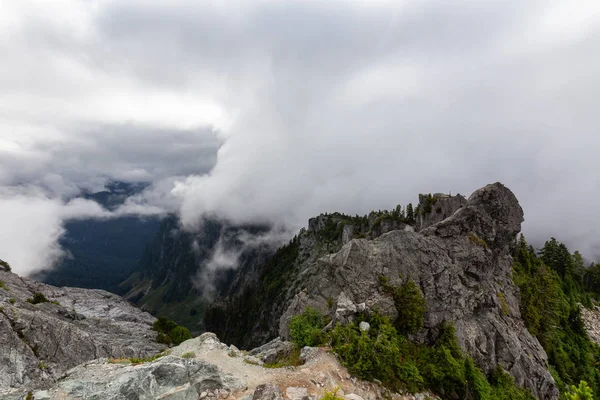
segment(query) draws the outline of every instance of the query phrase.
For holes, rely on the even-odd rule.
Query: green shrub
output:
[[[42,361],[41,361],[38,363],[38,367],[42,370],[47,370],[49,368],[47,364]]]
[[[577,387],[573,385],[570,388],[570,392],[563,394],[567,400],[592,400],[594,399],[592,390],[589,386],[587,382],[582,380]]]
[[[164,316],[160,316],[153,324],[153,330],[164,333],[170,333],[174,328],[178,326],[175,322],[171,320]]]
[[[49,301],[45,296],[44,294],[40,292],[35,292],[31,298],[26,299],[26,301],[32,304],[36,304],[49,302]]]
[[[337,395],[338,392],[340,388],[338,387],[333,390],[332,392],[327,391],[326,390],[323,396],[320,400],[344,400],[344,398]]]
[[[404,357],[401,347],[405,339],[399,336],[396,330],[387,317],[375,314],[368,321],[371,328],[367,331],[361,331],[358,326],[360,320],[345,326],[339,325],[331,332],[331,342],[334,351],[351,373],[365,380],[372,380],[377,379],[387,386],[395,390],[407,390],[411,392],[418,392],[423,386],[423,379],[413,361]]]
[[[195,355],[196,356],[194,352],[187,352],[183,354],[182,353],[181,358],[185,358],[187,359],[191,358],[195,358]]]
[[[15,304],[16,302],[16,298],[10,298],[9,300],[10,304]]]
[[[394,300],[395,306],[398,316],[395,322],[396,327],[401,334],[410,334],[416,332],[423,327],[423,320],[426,309],[426,305],[424,297],[419,287],[412,279],[408,279],[398,286],[389,285],[387,277],[380,277],[384,290],[392,296]]]
[[[534,400],[534,397],[527,390],[517,387],[515,383],[514,378],[505,371],[498,365],[491,375],[489,380],[492,386],[492,399],[497,400]]]
[[[171,331],[169,335],[171,338],[174,345],[178,345],[187,340],[192,338],[191,332],[188,328],[181,326],[177,326]]]
[[[289,325],[291,341],[299,348],[302,348],[306,346],[317,346],[321,344],[323,340],[322,335],[322,330],[325,325],[323,316],[316,310],[308,306],[303,313],[292,317]]]
[[[11,268],[9,264],[7,262],[0,259],[0,266],[4,267],[5,270],[9,272],[11,272]]]
[[[153,330],[158,332],[156,339],[156,342],[169,345],[171,344],[178,345],[187,340],[192,338],[191,333],[187,327],[180,326],[173,321],[161,315],[153,324]]]
[[[398,333],[387,317],[375,313],[365,320],[371,325],[369,331],[361,331],[357,325],[364,319],[360,318],[355,322],[346,326],[337,325],[331,333],[331,342],[334,351],[351,373],[365,380],[379,380],[387,387],[395,391],[404,390],[414,393],[426,388],[444,398],[466,398],[481,400],[533,400],[531,393],[516,386],[513,379],[500,368],[488,380],[481,370],[476,366],[471,358],[463,354],[458,343],[453,325],[449,324],[442,324],[439,329],[439,337],[432,346],[413,343]]]
[[[0,288],[1,288],[7,291],[9,290],[4,281],[0,280]]]
[[[159,332],[157,335],[156,340],[157,344],[158,343],[169,345],[172,344],[172,341],[171,337],[163,333]]]
[[[28,392],[26,396],[25,400],[34,400],[33,394],[32,392]]]

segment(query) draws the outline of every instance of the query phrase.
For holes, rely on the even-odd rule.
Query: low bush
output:
[[[326,390],[323,396],[320,400],[344,400],[344,398],[339,396],[338,395],[339,387],[330,392]]]
[[[183,354],[182,353],[181,358],[191,359],[189,358],[195,358],[195,356],[196,356],[194,352],[187,352]]]
[[[573,385],[570,387],[570,391],[567,393],[565,395],[566,400],[593,400],[593,392],[586,381],[580,381],[579,386],[577,387]]]
[[[7,262],[0,259],[0,266],[4,267],[5,270],[9,272],[11,272],[11,268],[9,264]]]
[[[425,299],[418,285],[412,279],[408,279],[398,286],[390,285],[388,279],[383,276],[379,279],[385,291],[393,297],[398,316],[395,322],[396,327],[399,332],[405,334],[410,334],[416,332],[423,327],[423,320],[426,308]]]
[[[311,308],[307,307],[303,313],[292,317],[289,325],[291,341],[299,348],[302,348],[306,346],[318,346],[323,342],[322,331],[325,325],[325,321],[323,316],[318,311]]]
[[[32,304],[36,304],[49,302],[49,301],[45,296],[44,294],[40,292],[35,292],[31,298],[26,299],[26,301]]]
[[[171,344],[178,345],[187,340],[193,338],[188,328],[180,326],[173,321],[161,315],[153,324],[153,330],[158,332],[156,339],[156,342],[169,345]]]
[[[347,325],[337,325],[327,336],[333,351],[352,374],[362,379],[371,381],[379,380],[388,388],[395,391],[406,391],[414,393],[427,389],[444,398],[468,398],[478,400],[529,400],[534,399],[528,391],[518,388],[511,377],[499,367],[489,378],[477,367],[471,358],[463,354],[457,340],[453,324],[441,324],[436,342],[428,346],[411,342],[406,336],[400,334],[388,318],[377,313],[360,316],[353,322]],[[305,321],[317,322],[319,315],[315,310],[307,309],[301,318],[296,319],[313,328],[318,325],[309,324]],[[362,321],[369,322],[370,328],[364,331],[358,327]],[[305,334],[300,337],[311,337],[309,329],[298,329]]]

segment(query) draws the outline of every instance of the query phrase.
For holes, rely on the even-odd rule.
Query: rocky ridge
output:
[[[426,395],[403,395],[390,393],[375,383],[363,382],[351,377],[343,366],[325,349],[303,348],[302,357],[306,364],[298,367],[266,368],[257,364],[256,360],[264,359],[267,354],[279,348],[290,346],[288,342],[274,341],[253,352],[256,356],[250,356],[220,342],[214,333],[206,333],[169,350],[168,354],[150,362],[132,363],[125,360],[101,359],[86,363],[68,371],[52,389],[34,392],[33,397],[37,400],[82,399],[114,400],[127,399],[152,400],[156,399],[173,400],[221,399],[240,400],[313,400],[320,399],[326,391],[338,390],[337,394],[347,400],[372,400],[381,398],[385,395],[394,400],[409,400],[424,399]],[[11,397],[6,400],[19,399],[21,397]],[[432,400],[436,397],[427,394]]]
[[[49,387],[69,369],[88,361],[103,357],[145,357],[160,352],[165,347],[155,342],[156,333],[151,329],[155,318],[131,305],[119,296],[100,290],[69,288],[59,288],[37,282],[0,269],[0,280],[2,284],[0,290],[0,398],[4,398],[3,394],[22,388],[30,390]],[[31,304],[36,293],[41,293],[48,301]]]
[[[425,297],[426,311],[423,329],[412,338],[425,344],[436,340],[440,325],[448,321],[454,324],[460,345],[484,372],[489,373],[499,365],[511,374],[519,386],[529,388],[539,399],[558,399],[558,391],[548,368],[547,356],[539,342],[528,332],[520,315],[518,290],[512,279],[512,251],[523,220],[523,212],[514,194],[499,182],[477,190],[467,200],[460,196],[430,196],[430,208],[425,209],[421,203],[417,209],[421,215],[415,228],[403,225],[374,237],[358,235],[347,241],[337,240],[323,247],[322,231],[340,233],[353,221],[341,220],[329,230],[326,223],[311,220],[308,231],[301,232],[288,256],[282,257],[281,264],[264,271],[262,285],[254,285],[247,290],[256,298],[242,294],[220,310],[220,317],[206,324],[210,327],[225,326],[224,336],[233,338],[240,337],[243,343],[256,343],[252,336],[262,342],[277,336],[287,340],[289,319],[310,305],[335,320],[342,313],[351,314],[360,310],[377,310],[394,320],[398,314],[392,297],[383,287],[380,277],[385,277],[390,285],[397,285],[410,278],[418,285]],[[275,271],[281,276],[274,282],[270,277]],[[275,284],[278,290],[275,294],[268,287]],[[246,337],[235,336],[243,331]]]

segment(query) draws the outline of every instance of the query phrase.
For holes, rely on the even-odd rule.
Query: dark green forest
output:
[[[515,258],[513,278],[520,290],[521,298],[520,311],[528,329],[540,342],[548,355],[551,372],[561,393],[565,393],[571,385],[578,385],[580,381],[586,381],[593,390],[595,400],[600,398],[600,347],[590,341],[581,317],[581,307],[592,307],[600,297],[600,264],[591,264],[586,268],[582,255],[577,251],[572,254],[565,245],[552,238],[538,251],[528,244],[522,235],[518,242]]]

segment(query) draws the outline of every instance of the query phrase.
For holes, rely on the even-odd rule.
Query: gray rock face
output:
[[[303,283],[296,289],[298,294],[280,320],[280,335],[285,341],[289,335],[287,324],[292,316],[303,311],[306,306],[311,306],[335,318],[337,309],[331,306],[331,299],[337,299],[343,291],[348,304],[365,303],[368,309],[377,309],[395,319],[397,314],[393,300],[381,287],[380,276],[386,276],[392,285],[401,283],[399,276],[412,279],[419,285],[425,297],[427,310],[422,331],[416,335],[416,339],[425,341],[435,339],[439,325],[447,320],[454,323],[460,344],[485,372],[491,372],[498,364],[513,375],[518,385],[529,388],[539,399],[558,399],[558,391],[548,370],[547,357],[539,342],[529,334],[520,316],[518,291],[511,278],[512,259],[509,252],[521,227],[523,212],[513,193],[501,184],[497,183],[485,187],[472,194],[467,202],[449,217],[430,226],[417,233],[405,230],[391,231],[374,240],[356,239],[346,244],[339,252],[323,257],[305,269],[298,280]]]
[[[173,400],[196,400],[204,393],[206,399],[214,399],[240,389],[244,387],[243,383],[232,375],[223,373],[216,366],[201,360],[191,359],[184,359],[173,356],[166,356],[151,362],[138,365],[106,363],[106,359],[97,360],[77,367],[67,372],[66,376],[58,382],[56,386],[46,392],[49,399],[74,398],[83,398],[92,400],[125,399],[153,400],[158,398]]]
[[[29,390],[49,387],[65,372],[79,364],[99,357],[146,357],[160,352],[165,347],[155,342],[156,333],[150,329],[155,317],[137,309],[118,296],[104,291],[72,288],[58,288],[43,284],[0,270],[0,278],[8,289],[0,289],[0,394],[8,391],[12,388],[23,388]],[[51,301],[32,305],[26,300],[38,292],[44,294]]]
[[[294,344],[290,342],[285,342],[280,339],[281,338],[277,338],[272,341],[264,345],[250,351],[249,355],[255,357],[259,359],[264,363],[276,363],[281,360],[289,356],[294,348]]]
[[[419,204],[418,209],[421,210],[416,216],[416,222],[415,227],[417,231],[424,229],[451,216],[460,208],[466,205],[467,201],[466,198],[459,194],[454,196],[438,193],[432,195],[434,203],[431,205],[431,209],[427,212],[426,211],[427,195],[419,195]]]
[[[255,391],[253,395],[252,400],[283,400],[283,396],[281,390],[273,384],[264,384],[258,386]]]

